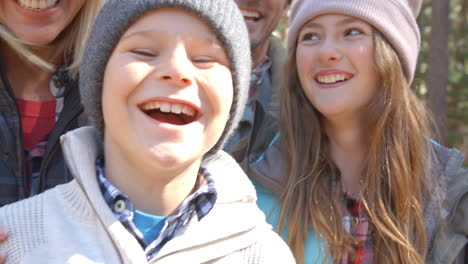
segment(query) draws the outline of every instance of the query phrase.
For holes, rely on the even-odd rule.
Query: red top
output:
[[[358,196],[345,192],[344,195],[344,205],[350,215],[344,216],[344,221],[345,229],[352,234],[355,239],[357,239],[357,243],[353,246],[356,251],[356,259],[353,259],[347,250],[344,250],[341,258],[338,264],[372,264],[374,255],[374,246],[372,243],[372,235],[370,229],[370,224],[366,216],[363,211],[363,207]]]
[[[43,102],[35,101],[22,100],[17,98],[17,101],[21,117],[22,126],[23,130],[23,136],[24,148],[29,151],[33,148],[47,136],[51,132],[55,125],[56,101],[47,101]]]

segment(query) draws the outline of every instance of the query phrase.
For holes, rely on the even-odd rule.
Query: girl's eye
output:
[[[139,49],[135,50],[132,50],[131,53],[142,56],[147,57],[156,57],[158,54],[155,52],[151,50]]]
[[[359,35],[364,33],[360,30],[355,28],[350,28],[352,29],[348,29],[345,33],[346,36],[354,36]]]
[[[319,39],[318,35],[314,33],[306,33],[302,35],[301,41],[315,41]]]

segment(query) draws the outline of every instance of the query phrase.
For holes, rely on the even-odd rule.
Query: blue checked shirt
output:
[[[203,168],[200,169],[198,181],[207,183],[201,185],[196,191],[185,199],[179,206],[174,213],[167,217],[165,224],[158,236],[152,241],[145,241],[144,237],[135,225],[133,221],[134,213],[134,208],[129,198],[122,192],[113,186],[105,177],[105,166],[104,157],[102,155],[96,159],[96,167],[99,185],[105,200],[113,212],[115,216],[124,226],[137,240],[145,251],[148,261],[151,261],[158,253],[165,244],[185,229],[185,228],[196,212],[198,222],[212,210],[217,198],[217,193],[215,188],[215,184],[209,172]]]
[[[272,63],[270,58],[267,56],[259,66],[252,69],[251,76],[249,94],[249,99],[254,98],[256,97],[257,93],[257,91],[261,85],[261,84],[266,73],[270,68]]]

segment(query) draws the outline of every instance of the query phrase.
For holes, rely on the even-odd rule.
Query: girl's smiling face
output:
[[[227,56],[217,37],[204,21],[188,12],[177,9],[159,9],[148,14],[138,20],[124,33],[113,52],[107,64],[104,77],[102,101],[105,124],[105,144],[112,144],[111,151],[117,151],[135,165],[150,166],[157,170],[179,170],[201,159],[218,141],[226,125],[233,98],[233,84]]]
[[[299,32],[297,44],[296,59],[299,79],[302,87],[308,99],[314,106],[321,113],[327,118],[345,117],[349,115],[361,115],[376,93],[378,86],[378,74],[375,68],[374,57],[373,28],[365,22],[345,15],[323,15],[313,19],[304,25]]]

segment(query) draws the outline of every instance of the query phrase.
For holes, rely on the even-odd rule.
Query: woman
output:
[[[0,72],[1,76],[0,89],[0,142],[3,152],[0,161],[0,206],[8,204],[34,195],[71,179],[66,170],[59,143],[59,137],[67,131],[79,126],[79,117],[82,111],[75,79],[79,69],[80,59],[88,33],[98,9],[104,0],[85,1],[58,0],[54,1],[36,0],[27,1],[19,0],[6,0],[0,2],[0,33],[2,40],[0,44]]]
[[[0,143],[2,147],[2,154],[0,158],[0,206],[6,205],[44,191],[57,185],[71,180],[66,168],[59,142],[59,137],[66,132],[79,126],[79,117],[83,110],[80,103],[79,94],[75,81],[87,36],[98,10],[104,0],[87,1],[83,0],[57,0],[53,1],[37,0],[5,0],[0,2]],[[6,233],[0,227],[0,242],[7,238]],[[5,259],[0,254],[0,263]]]
[[[287,241],[299,262],[314,263],[319,259],[339,263],[456,263],[457,259],[465,264],[459,256],[467,242],[468,221],[462,212],[468,210],[468,176],[460,168],[464,157],[458,151],[446,149],[430,140],[430,116],[410,87],[414,75],[420,43],[420,35],[416,20],[422,1],[398,1],[298,0],[292,9],[288,42],[289,57],[286,66],[286,87],[282,90],[279,121],[281,136],[270,147],[261,159],[250,165],[248,173],[256,182],[258,193],[258,204]]]

